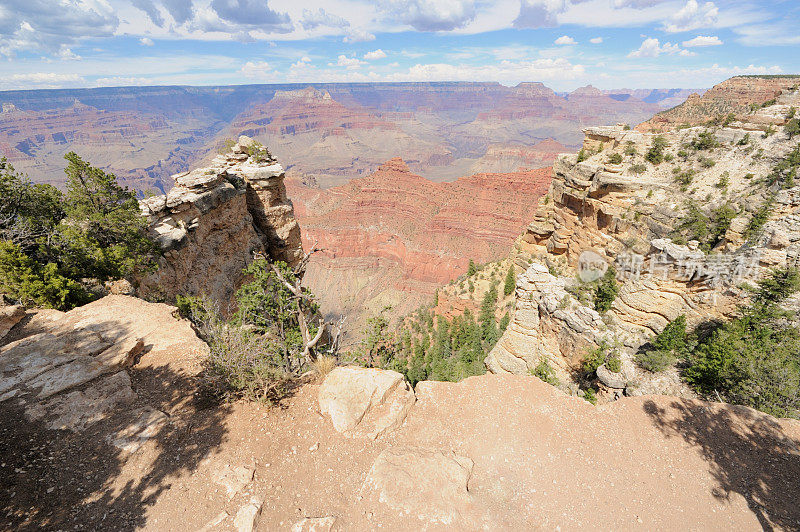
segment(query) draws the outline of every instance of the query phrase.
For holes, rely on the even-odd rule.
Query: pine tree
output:
[[[514,267],[515,266],[511,265],[508,271],[505,280],[503,293],[507,296],[513,293],[515,289],[516,283],[515,272]]]
[[[469,262],[467,274],[468,276],[472,276],[476,274],[477,272],[477,268],[473,260],[471,259],[470,258]]]

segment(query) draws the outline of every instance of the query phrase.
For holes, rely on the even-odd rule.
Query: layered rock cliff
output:
[[[448,183],[435,183],[410,171],[402,159],[396,158],[388,161],[370,176],[353,180],[345,186],[324,190],[305,186],[293,180],[289,182],[290,192],[295,201],[306,248],[317,246],[323,250],[312,256],[304,283],[320,298],[323,312],[330,315],[347,314],[351,330],[360,331],[366,318],[391,305],[393,315],[401,315],[430,300],[437,288],[467,270],[470,259],[482,263],[503,257],[531,215],[539,198],[549,185],[549,169],[473,175]]]
[[[717,85],[701,95],[697,93],[689,94],[687,99],[673,108],[658,114],[636,127],[642,131],[665,131],[681,125],[695,126],[704,124],[710,121],[722,121],[731,113],[737,118],[752,115],[752,108],[761,106],[773,100],[783,92],[798,85],[800,77],[790,76],[761,77],[757,76],[740,76],[731,78]]]
[[[283,168],[264,150],[258,148],[250,138],[242,136],[227,154],[216,156],[211,165],[173,176],[176,185],[167,195],[148,198],[140,202],[143,214],[148,217],[150,228],[162,251],[157,270],[139,281],[139,293],[143,296],[174,300],[176,295],[208,295],[224,308],[243,279],[242,271],[256,253],[294,265],[303,257],[299,226],[294,217],[293,206],[286,193]]]
[[[658,134],[632,131],[620,126],[586,128],[583,154],[590,155],[583,161],[576,155],[562,155],[554,164],[552,184],[534,219],[516,244],[512,255],[523,274],[518,276],[515,314],[506,332],[485,361],[490,372],[527,374],[544,358],[557,368],[563,383],[571,381],[587,351],[603,345],[620,350],[623,371],[613,376],[601,369],[598,374],[605,386],[630,393],[687,393],[674,372],[655,376],[634,367],[632,360],[636,350],[669,322],[683,313],[691,325],[706,320],[730,318],[749,293],[744,287],[762,277],[770,267],[797,266],[800,253],[800,189],[789,179],[774,185],[776,173],[798,144],[782,131],[762,133],[769,117],[787,118],[791,108],[800,106],[798,90],[783,90],[772,105],[756,109],[725,127],[681,127]],[[581,294],[595,267],[601,275],[607,267],[615,267],[620,290],[609,311],[600,315]],[[660,156],[650,158],[656,165],[643,158],[659,141],[665,145]]]

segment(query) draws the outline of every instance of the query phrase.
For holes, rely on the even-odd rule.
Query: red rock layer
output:
[[[531,218],[540,197],[548,189],[551,178],[551,168],[505,173],[483,173],[461,178],[450,183],[435,183],[412,173],[402,159],[394,158],[384,164],[372,175],[352,180],[345,185],[324,190],[303,186],[298,179],[287,179],[287,191],[295,206],[295,214],[300,224],[305,250],[315,245],[325,250],[314,255],[305,280],[308,286],[321,295],[323,310],[330,313],[346,312],[356,322],[364,318],[365,306],[374,315],[384,304],[394,306],[397,313],[410,310],[429,298],[439,286],[465,272],[470,259],[482,263],[504,257]]]

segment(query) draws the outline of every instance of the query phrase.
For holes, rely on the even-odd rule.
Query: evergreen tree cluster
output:
[[[458,381],[470,376],[485,374],[484,358],[494,346],[510,321],[508,312],[498,321],[495,316],[498,304],[498,289],[494,284],[484,295],[477,317],[469,308],[462,314],[449,319],[441,315],[435,316],[429,307],[421,307],[402,321],[395,331],[391,330],[388,321],[381,317],[369,319],[365,340],[362,345],[362,357],[366,365],[373,365],[402,372],[412,384],[424,380]]]
[[[140,214],[138,202],[133,191],[119,185],[115,176],[93,167],[71,152],[66,155],[66,194],[47,184],[33,184],[4,159],[0,160],[0,293],[13,300],[23,303],[66,310],[89,301],[93,296],[87,289],[85,279],[102,282],[131,276],[154,267],[155,244],[146,234],[146,221]]]

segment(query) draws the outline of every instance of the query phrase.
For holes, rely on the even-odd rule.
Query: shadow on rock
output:
[[[201,461],[225,441],[227,430],[224,422],[231,409],[226,405],[208,405],[195,398],[196,377],[164,366],[129,369],[133,386],[138,398],[133,403],[79,432],[49,429],[45,420],[26,421],[24,407],[9,401],[0,404],[0,520],[0,528],[20,530],[76,529],[81,530],[131,530],[147,525],[146,511],[178,479],[193,472]]]

